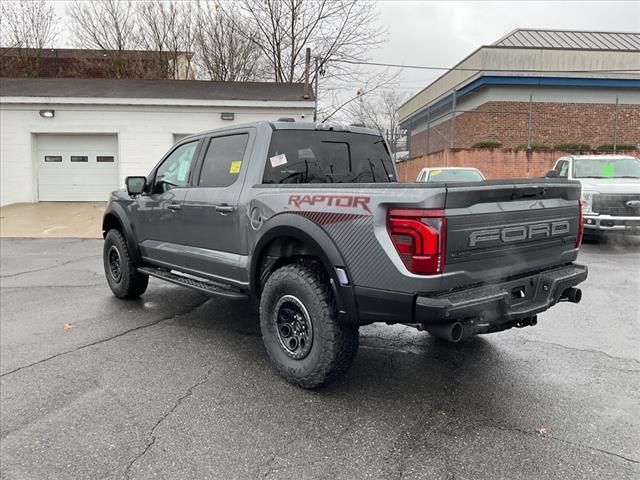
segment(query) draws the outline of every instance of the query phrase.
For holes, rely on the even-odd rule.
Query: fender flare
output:
[[[139,265],[142,261],[138,247],[137,237],[130,221],[129,216],[124,207],[117,203],[110,203],[105,212],[104,212],[102,224],[103,238],[107,232],[105,228],[106,221],[109,216],[114,217],[121,227],[126,242],[134,264]]]
[[[257,238],[251,257],[250,266],[250,285],[251,291],[256,297],[259,291],[259,275],[260,265],[265,249],[271,241],[278,238],[287,237],[300,241],[309,249],[310,254],[318,258],[329,275],[331,286],[338,309],[340,321],[358,323],[357,306],[352,284],[341,285],[334,267],[346,267],[346,263],[337,247],[331,238],[322,228],[312,221],[298,214],[284,214],[275,215],[262,226],[263,230]]]

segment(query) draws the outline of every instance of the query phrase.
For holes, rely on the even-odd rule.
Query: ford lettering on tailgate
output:
[[[533,239],[562,235],[566,234],[570,232],[570,225],[567,220],[547,222],[525,225],[510,226],[502,228],[497,228],[485,229],[472,232],[469,236],[469,246],[474,247],[484,242],[488,242],[499,241],[503,243],[509,243]]]

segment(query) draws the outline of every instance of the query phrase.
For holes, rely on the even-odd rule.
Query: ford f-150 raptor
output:
[[[378,133],[364,128],[280,121],[234,126],[190,136],[175,144],[147,177],[126,177],[126,189],[113,192],[104,216],[104,267],[108,284],[116,297],[133,299],[145,293],[150,276],[205,292],[235,299],[259,299],[261,331],[266,350],[279,373],[294,384],[312,389],[339,377],[351,363],[358,346],[358,327],[375,322],[416,324],[445,341],[457,342],[475,335],[536,324],[537,315],[561,301],[579,302],[582,292],[574,286],[587,279],[587,267],[575,263],[583,229],[579,182],[557,179],[481,181],[470,183],[398,183],[387,145]]]

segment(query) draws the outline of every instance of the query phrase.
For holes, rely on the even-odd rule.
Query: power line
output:
[[[476,72],[480,71],[503,72],[538,73],[619,73],[640,72],[640,69],[595,69],[573,70],[564,70],[518,69],[482,68],[448,67],[442,67],[418,65],[407,65],[386,63],[344,60],[328,60],[328,62],[341,63],[345,63],[355,65],[362,65],[386,67],[401,68],[429,70],[452,71],[469,71]]]

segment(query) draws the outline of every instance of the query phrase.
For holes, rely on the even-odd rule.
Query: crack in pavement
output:
[[[5,275],[1,275],[0,279],[11,278],[21,275],[49,270],[72,263],[91,258],[96,257],[101,257],[103,254],[92,254],[94,255],[89,255],[75,258],[67,261],[50,266],[31,270],[24,271],[16,273]]]
[[[588,450],[593,451],[616,457],[630,463],[640,464],[640,461],[620,454],[581,443],[575,442],[551,435],[540,434],[517,427],[500,426],[490,425],[483,425],[488,428],[492,428],[503,431],[509,431],[523,434],[539,438],[544,438]]]
[[[525,342],[539,343],[556,346],[569,350],[590,353],[603,355],[611,359],[625,361],[629,361],[640,364],[640,360],[632,358],[626,357],[618,357],[607,353],[603,351],[592,349],[582,349],[577,347],[573,347],[557,343],[534,339],[524,339]]]
[[[53,359],[93,346],[107,342],[139,330],[154,326],[160,323],[174,319],[180,316],[189,314],[201,307],[210,299],[206,298],[203,302],[183,312],[178,313],[171,316],[162,318],[147,324],[138,326],[124,331],[112,336],[92,342],[88,344],[82,345],[67,351],[61,352],[29,364],[21,366],[7,372],[0,374],[0,378],[4,377],[17,372],[46,362]]]
[[[188,397],[192,396],[196,388],[208,382],[210,376],[216,367],[217,366],[212,366],[199,380],[189,387],[185,393],[180,397],[176,401],[173,405],[154,425],[147,435],[151,438],[146,443],[142,451],[129,462],[126,468],[122,478],[129,479],[131,474],[131,470],[136,463],[147,454],[147,453],[154,445],[157,439],[155,432],[159,427]],[[275,453],[269,461],[272,462],[275,458],[276,454]],[[192,311],[207,303],[205,302],[192,310]],[[244,344],[246,340],[241,340],[240,345]]]
[[[122,478],[128,479],[130,478],[131,470],[138,461],[145,456],[155,443],[157,438],[154,433],[160,426],[188,397],[192,396],[195,389],[209,381],[209,377],[215,368],[215,366],[208,369],[206,373],[196,382],[188,388],[184,394],[178,398],[171,408],[156,422],[149,432],[147,436],[150,437],[142,451],[132,459],[126,467]]]

